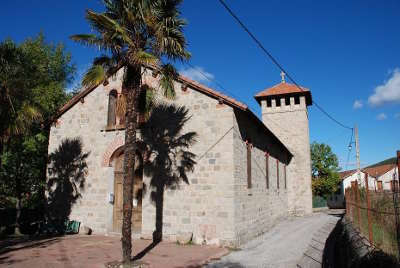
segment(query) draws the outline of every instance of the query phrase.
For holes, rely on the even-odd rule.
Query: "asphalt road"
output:
[[[339,217],[322,212],[318,212],[308,216],[302,217],[294,217],[283,221],[274,226],[271,230],[259,237],[242,246],[240,250],[231,252],[230,254],[225,256],[218,261],[210,264],[206,267],[212,268],[227,267],[295,267],[298,262],[302,257],[309,245],[314,234],[325,225],[339,220]]]

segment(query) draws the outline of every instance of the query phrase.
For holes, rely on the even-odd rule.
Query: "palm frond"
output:
[[[183,28],[186,24],[185,20],[179,17],[180,14],[177,8],[182,1],[170,0],[162,0],[158,1],[155,1],[156,3],[153,9],[153,14],[155,18],[156,22],[148,25],[154,30],[155,40],[152,45],[153,49],[162,55],[166,55],[169,59],[176,60],[188,60],[190,57],[190,53],[186,51],[187,44],[183,32]]]
[[[142,93],[140,97],[140,102],[139,104],[140,112],[145,115],[146,118],[148,118],[153,107],[154,107],[155,101],[155,89],[146,84],[144,84],[143,86],[142,84],[141,91]]]
[[[82,85],[86,87],[91,87],[96,86],[105,81],[107,77],[106,76],[106,72],[103,66],[101,65],[99,65],[93,64],[88,70],[85,74],[82,81]]]
[[[101,33],[103,34],[103,38],[110,40],[118,39],[122,40],[130,46],[134,46],[134,43],[130,37],[126,28],[122,26],[115,20],[109,17],[104,14],[93,12],[95,11],[88,10],[86,14],[86,18],[93,27]]]
[[[140,50],[132,55],[132,60],[134,64],[143,65],[157,65],[157,64],[159,60],[156,56],[150,53]]]
[[[94,34],[76,34],[78,35],[74,35],[70,36],[70,39],[83,45],[88,46],[95,47],[99,49],[99,50],[108,48],[107,47],[107,45],[105,44],[103,39]]]
[[[24,132],[28,130],[31,124],[38,121],[42,118],[42,116],[38,109],[34,106],[26,102],[24,102],[21,107],[17,112],[16,117],[13,123],[9,127],[8,134],[11,138],[11,136],[23,134]]]
[[[169,99],[174,99],[175,95],[174,82],[178,77],[179,76],[177,71],[176,70],[173,65],[169,64],[165,64],[161,66],[160,71],[161,77],[159,81],[159,85],[162,91],[164,96]]]

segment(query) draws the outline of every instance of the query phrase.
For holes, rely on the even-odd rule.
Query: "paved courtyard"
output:
[[[330,212],[320,212],[304,217],[294,217],[283,221],[275,226],[268,232],[244,245],[238,250],[230,252],[226,249],[212,246],[184,245],[168,242],[163,242],[153,247],[150,240],[133,240],[134,255],[142,257],[140,261],[146,267],[201,267],[205,265],[213,268],[230,267],[308,267],[311,259],[313,267],[320,267],[325,240],[340,218],[342,211]],[[85,267],[104,267],[105,263],[121,260],[121,245],[119,237],[101,236],[94,235],[92,236],[75,235],[23,242],[11,243],[16,241],[0,241],[0,267],[30,268],[39,267],[66,267],[70,268]],[[321,243],[320,247],[315,247],[315,242]]]
[[[95,268],[100,267],[104,268],[105,263],[121,260],[121,246],[120,239],[116,237],[92,235],[94,236],[88,236],[75,235],[70,236],[51,238],[27,242],[19,243],[11,245],[5,241],[0,241],[0,267],[19,267],[23,268],[46,267],[52,268],[63,267],[67,268],[88,267]],[[198,267],[203,265],[207,261],[219,257],[228,253],[227,249],[209,246],[185,245],[179,245],[175,243],[162,242],[157,245],[148,251],[141,261],[147,267]],[[152,243],[148,240],[134,240],[133,244],[134,250],[134,254],[138,254]]]

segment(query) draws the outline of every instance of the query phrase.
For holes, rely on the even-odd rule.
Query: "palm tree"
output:
[[[105,11],[100,13],[88,10],[86,14],[86,19],[97,34],[82,34],[71,36],[72,39],[85,45],[92,46],[100,49],[104,54],[96,58],[84,77],[82,82],[83,86],[94,86],[102,83],[106,83],[109,76],[114,74],[119,68],[124,68],[123,85],[123,91],[126,101],[124,162],[123,197],[122,254],[124,263],[129,263],[131,259],[131,224],[134,170],[135,162],[137,118],[139,107],[139,98],[142,89],[141,72],[143,65],[158,65],[161,74],[160,86],[165,96],[170,98],[174,96],[173,83],[177,73],[171,63],[178,60],[183,61],[189,59],[190,55],[186,50],[186,42],[183,32],[185,21],[180,17],[179,6],[182,0],[104,0]]]
[[[41,119],[41,115],[38,108],[32,102],[30,97],[32,92],[32,81],[29,77],[30,71],[30,65],[29,60],[22,50],[18,47],[10,39],[0,43],[0,134],[0,175],[3,170],[2,156],[3,152],[12,140],[21,140],[23,135],[30,130],[31,125]],[[20,235],[19,224],[19,220],[21,213],[21,178],[17,176],[15,185],[16,191],[15,195],[17,199],[16,206],[15,233]]]
[[[0,43],[0,119],[1,123],[0,128],[0,154],[2,153],[3,147],[12,137],[19,136],[28,130],[30,125],[40,119],[41,115],[37,107],[31,103],[30,95],[31,87],[31,83],[30,79],[26,79],[28,70],[26,67],[28,61],[22,50],[18,47],[10,40]]]

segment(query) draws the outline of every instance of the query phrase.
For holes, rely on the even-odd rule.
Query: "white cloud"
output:
[[[378,120],[384,120],[388,117],[387,116],[385,113],[381,113],[377,115],[376,118]]]
[[[192,67],[194,68],[188,68],[181,70],[180,71],[181,74],[190,78],[194,80],[200,82],[209,83],[211,82],[209,81],[214,79],[214,75],[206,71],[201,67],[197,66]]]
[[[393,103],[400,102],[400,69],[396,68],[392,73],[391,71],[391,77],[381,85],[377,86],[373,95],[369,96],[368,103],[373,106],[378,106],[383,104],[392,102]]]
[[[353,109],[359,109],[363,107],[363,103],[362,100],[355,100],[353,105]]]

